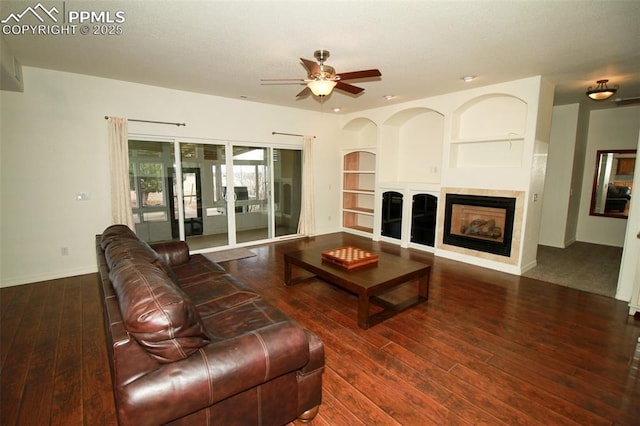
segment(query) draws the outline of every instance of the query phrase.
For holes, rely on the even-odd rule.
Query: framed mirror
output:
[[[590,215],[623,218],[627,218],[631,199],[636,157],[636,150],[599,150],[597,152],[590,211]]]

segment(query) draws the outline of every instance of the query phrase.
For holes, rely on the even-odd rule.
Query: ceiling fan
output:
[[[298,98],[306,96],[312,93],[316,96],[321,97],[329,95],[334,88],[346,92],[356,95],[364,91],[364,89],[345,82],[345,80],[352,80],[376,77],[380,77],[381,73],[378,69],[374,69],[350,72],[337,74],[334,68],[324,63],[331,53],[326,50],[316,50],[314,53],[317,63],[311,60],[300,58],[302,64],[307,71],[308,77],[304,79],[262,79],[263,82],[274,82],[297,81],[302,83],[306,83],[306,87],[297,95]]]
[[[617,106],[622,106],[640,104],[640,97],[631,97],[627,98],[617,98],[612,100],[616,105]]]

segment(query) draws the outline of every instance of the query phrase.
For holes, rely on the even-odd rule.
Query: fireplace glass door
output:
[[[491,253],[509,257],[511,252],[511,245],[513,232],[516,198],[451,194],[447,194],[446,199],[443,243],[483,252]]]

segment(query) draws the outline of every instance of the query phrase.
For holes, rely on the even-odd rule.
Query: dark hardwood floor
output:
[[[251,248],[258,256],[222,264],[230,272],[253,287],[268,300],[317,334],[326,345],[323,403],[313,425],[453,424],[640,425],[640,321],[628,315],[627,304],[610,298],[464,264],[346,234],[333,234],[309,239],[294,240]],[[103,425],[116,424],[96,275],[87,275],[1,289],[1,425]],[[282,251],[302,249],[316,244],[331,246],[353,244],[433,263],[429,301],[363,331],[356,325],[357,298],[313,277],[292,287],[284,287]],[[389,296],[398,299],[412,291],[409,284]]]

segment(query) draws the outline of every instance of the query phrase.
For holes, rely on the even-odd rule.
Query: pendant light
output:
[[[587,90],[586,94],[589,98],[593,100],[600,101],[608,99],[614,95],[618,88],[617,84],[615,87],[609,88],[607,84],[609,80],[605,79],[597,80],[597,85],[595,88],[589,87]]]

